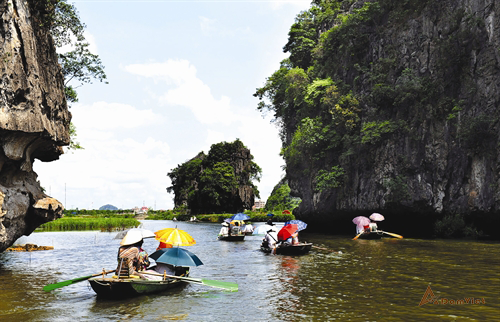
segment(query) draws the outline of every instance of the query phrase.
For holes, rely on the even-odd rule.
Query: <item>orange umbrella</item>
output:
[[[182,230],[175,228],[166,228],[155,232],[155,239],[162,243],[169,244],[173,246],[191,246],[196,244],[195,240],[186,232]]]

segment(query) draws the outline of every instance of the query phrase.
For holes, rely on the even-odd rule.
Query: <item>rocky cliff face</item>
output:
[[[485,232],[498,235],[493,227],[500,222],[500,122],[499,104],[500,76],[500,5],[492,0],[440,0],[436,1],[407,1],[389,6],[390,1],[342,1],[346,13],[355,13],[356,8],[366,8],[367,2],[371,5],[366,14],[342,29],[334,19],[315,31],[319,34],[331,31],[313,53],[316,69],[321,65],[326,71],[324,75],[348,85],[359,99],[359,120],[356,137],[350,132],[351,144],[327,153],[323,160],[327,166],[339,165],[346,171],[338,188],[318,191],[315,187],[319,168],[304,162],[287,168],[287,176],[293,194],[303,201],[293,214],[316,227],[327,227],[332,230],[354,233],[354,225],[349,221],[356,215],[368,216],[373,212],[381,212],[387,219],[380,226],[411,235],[429,232],[434,221],[446,214],[463,214],[475,219],[475,224]],[[296,125],[288,121],[288,133],[294,133]],[[356,34],[340,34],[358,27]],[[327,44],[339,44],[335,49],[328,49]],[[289,146],[292,142],[290,134],[284,145]],[[350,37],[345,43],[342,37]]]
[[[63,76],[58,63],[53,42],[47,28],[43,26],[44,15],[35,5],[36,1],[10,0],[0,0],[0,19],[0,69],[1,73],[0,96],[0,251],[4,250],[22,235],[28,235],[42,223],[61,217],[63,208],[61,203],[45,194],[37,180],[37,176],[32,167],[34,160],[51,161],[58,159],[63,152],[62,146],[69,144],[69,126],[71,115],[68,110],[64,94]]]
[[[191,214],[222,213],[232,213],[241,212],[246,209],[251,209],[254,204],[256,188],[251,181],[260,176],[260,167],[254,163],[249,149],[245,147],[241,141],[238,139],[233,142],[223,142],[213,145],[206,156],[202,151],[195,157],[174,169],[168,174],[172,181],[172,186],[166,189],[175,194],[174,202],[176,208],[185,207]]]

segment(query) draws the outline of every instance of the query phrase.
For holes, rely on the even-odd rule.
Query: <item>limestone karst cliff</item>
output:
[[[500,222],[499,89],[500,85],[500,6],[492,0],[313,1],[310,11],[300,13],[289,32],[289,40],[283,49],[291,55],[255,94],[262,99],[259,109],[270,108],[282,125],[283,150],[292,194],[302,199],[300,206],[293,214],[309,223],[311,228],[324,228],[335,232],[354,233],[354,226],[349,220],[358,215],[368,216],[373,212],[382,212],[387,218],[380,226],[416,236],[431,235],[435,222],[444,216],[457,214],[487,234],[499,236],[496,227]]]
[[[22,235],[29,235],[39,224],[61,217],[63,208],[62,204],[44,193],[33,170],[33,162],[37,159],[43,161],[56,161],[63,152],[62,147],[69,144],[69,125],[71,118],[64,95],[63,77],[57,58],[53,41],[48,29],[43,3],[39,1],[13,0],[0,0],[0,69],[1,73],[0,96],[0,251],[4,250]]]
[[[241,212],[246,209],[251,209],[258,191],[252,180],[260,180],[261,169],[254,161],[249,149],[238,139],[233,142],[223,142],[212,145],[208,154],[201,152],[194,158],[178,166],[168,174],[172,182],[172,186],[166,189],[175,194],[174,201],[176,209],[184,207],[192,214],[221,213],[234,213]]]

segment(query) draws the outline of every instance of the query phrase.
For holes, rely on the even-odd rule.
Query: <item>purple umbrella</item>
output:
[[[357,225],[360,226],[364,226],[369,225],[371,221],[370,220],[368,217],[362,216],[358,216],[354,218],[352,222]]]
[[[372,213],[369,218],[374,221],[383,221],[385,219],[384,216],[378,213]]]

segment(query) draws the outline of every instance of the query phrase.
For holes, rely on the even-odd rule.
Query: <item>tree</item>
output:
[[[89,45],[84,36],[84,31],[86,27],[80,20],[75,6],[67,3],[67,0],[55,0],[45,2],[47,14],[45,21],[48,25],[56,47],[60,51],[63,47],[68,46],[72,48],[70,51],[63,52],[58,52],[59,63],[61,64],[62,70],[65,80],[65,94],[67,101],[73,103],[78,102],[78,98],[76,89],[84,84],[92,83],[94,79],[98,80],[107,84],[106,76],[102,62],[98,55],[91,53],[89,49]],[[69,149],[83,149],[76,140],[76,128],[72,123],[70,126],[70,142]]]
[[[300,204],[301,200],[300,198],[292,197],[290,194],[291,190],[288,184],[286,179],[283,179],[274,187],[269,198],[267,200],[265,208],[267,212],[268,211],[287,209],[292,210]]]

